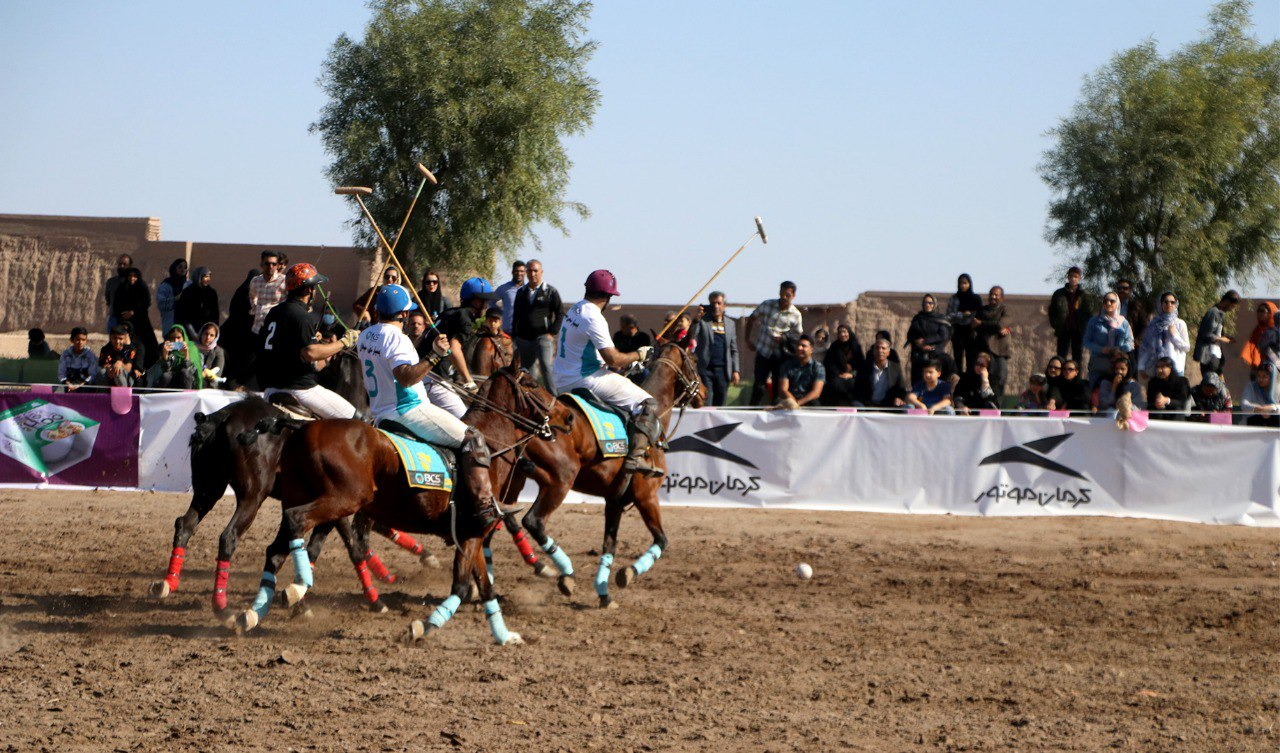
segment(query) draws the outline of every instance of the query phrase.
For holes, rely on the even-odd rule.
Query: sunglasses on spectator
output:
[[[425,284],[439,284],[439,280],[437,279],[427,279]]]
[[[1078,371],[1078,367],[1072,366],[1068,366],[1063,368],[1063,370],[1067,372],[1074,372]]]
[[[264,266],[281,266],[283,265],[279,262],[264,261],[262,264]]]
[[[1051,372],[1060,371],[1062,370],[1062,367],[1053,365],[1047,366],[1047,371]]]

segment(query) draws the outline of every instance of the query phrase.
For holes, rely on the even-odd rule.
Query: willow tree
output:
[[[398,228],[421,180],[414,163],[421,162],[435,173],[440,185],[426,187],[396,253],[412,272],[428,267],[491,271],[496,254],[510,257],[526,239],[538,243],[531,226],[542,221],[565,233],[565,211],[586,217],[587,208],[564,199],[571,164],[563,140],[588,129],[601,96],[585,68],[597,45],[583,37],[591,3],[571,0],[374,0],[371,17],[360,42],[341,34],[332,46],[319,82],[330,99],[310,131],[319,133],[332,160],[326,172],[334,184],[371,186],[375,192],[365,202],[388,237]],[[376,237],[353,203],[351,224],[357,245],[377,246]]]
[[[1212,8],[1204,36],[1166,57],[1160,55],[1153,40],[1121,52],[1085,81],[1081,100],[1052,133],[1057,142],[1044,156],[1040,174],[1052,191],[1046,237],[1063,248],[1068,261],[1082,265],[1089,279],[1105,282],[1128,276],[1147,297],[1169,288],[1179,293],[1186,311],[1197,317],[1231,281],[1275,271],[1280,255],[1280,47],[1274,39],[1265,45],[1249,35],[1251,4],[1245,0],[1228,0]]]

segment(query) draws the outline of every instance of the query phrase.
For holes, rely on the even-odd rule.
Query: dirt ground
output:
[[[620,609],[599,611],[591,585],[603,519],[599,507],[568,507],[556,515],[552,529],[580,571],[578,595],[565,600],[550,580],[533,578],[507,539],[494,548],[508,626],[526,636],[527,646],[494,647],[481,613],[468,606],[421,648],[399,643],[411,616],[421,618],[448,592],[448,571],[426,569],[385,541],[375,543],[402,581],[382,589],[395,609],[379,617],[361,610],[356,580],[336,539],[318,565],[315,618],[291,621],[277,608],[257,631],[238,638],[215,621],[208,604],[217,536],[230,513],[230,499],[208,517],[189,548],[182,589],[163,603],[146,597],[167,562],[173,519],[187,504],[181,495],[0,491],[6,522],[0,537],[0,750],[474,751],[857,750],[1275,751],[1280,745],[1280,612],[1277,531],[1112,519],[996,519],[670,508],[664,514],[672,546],[652,571],[618,596]],[[247,607],[279,509],[271,502],[233,562],[232,605]],[[630,562],[651,543],[634,512],[624,520],[619,561]],[[803,560],[817,573],[805,583],[793,571]]]

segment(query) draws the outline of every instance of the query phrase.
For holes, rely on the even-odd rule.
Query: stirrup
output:
[[[652,465],[648,462],[641,459],[628,456],[624,461],[622,469],[630,473],[640,473],[648,478],[658,478],[665,475],[665,471]]]

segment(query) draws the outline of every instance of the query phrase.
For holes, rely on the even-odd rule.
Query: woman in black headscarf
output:
[[[938,310],[936,299],[932,294],[925,294],[922,299],[921,310],[914,315],[907,333],[907,344],[910,348],[911,372],[911,385],[919,382],[924,364],[931,360],[938,360],[942,365],[942,379],[948,379],[955,370],[954,360],[945,352],[946,344],[951,340],[952,330],[950,322],[946,314]]]
[[[212,286],[212,274],[207,267],[196,267],[192,275],[192,281],[177,302],[175,322],[184,325],[187,329],[190,337],[195,338],[199,330],[205,323],[212,322],[216,324],[220,318],[218,294]]]
[[[132,343],[139,349],[143,367],[149,367],[159,358],[159,348],[155,333],[149,318],[149,311],[152,301],[150,292],[138,268],[129,268],[125,274],[125,278],[116,289],[113,304],[113,313],[121,323],[130,323]]]
[[[947,316],[952,326],[952,344],[955,369],[960,372],[965,372],[967,363],[966,358],[974,349],[975,335],[973,317],[984,305],[981,297],[974,292],[971,277],[966,273],[958,276],[956,293],[950,297],[947,310]]]
[[[219,342],[225,353],[226,365],[223,373],[232,384],[228,388],[244,385],[253,373],[257,342],[252,332],[253,315],[249,297],[251,280],[262,273],[256,269],[249,271],[245,279],[233,294],[229,302],[228,317],[222,327]]]
[[[864,362],[863,350],[856,336],[848,325],[842,324],[837,327],[836,338],[826,352],[823,363],[826,374],[826,384],[821,397],[821,404],[831,406],[851,406],[856,373],[861,369]]]

